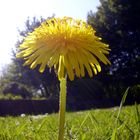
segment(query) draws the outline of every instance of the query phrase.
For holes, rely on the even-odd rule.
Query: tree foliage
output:
[[[98,100],[104,100],[104,98],[110,98],[117,99],[116,103],[120,102],[122,90],[126,89],[126,87],[135,85],[140,83],[139,78],[140,80],[140,46],[140,15],[139,17],[140,9],[140,2],[136,0],[100,0],[101,5],[98,8],[96,14],[91,11],[88,13],[87,22],[93,26],[96,29],[98,36],[102,37],[103,41],[109,44],[111,49],[110,58],[112,63],[111,67],[102,66],[102,71],[99,75],[94,77],[93,79],[89,79],[87,75],[82,79],[76,79],[72,82],[68,81],[68,104],[69,104],[68,108],[75,107],[74,102],[78,103],[81,101],[86,104],[86,106],[90,105],[90,100],[92,105],[96,103],[97,104],[101,104]],[[32,70],[27,67],[22,67],[23,63],[24,63],[22,59],[18,59],[14,56],[18,50],[18,46],[22,43],[23,39],[19,38],[16,45],[16,49],[13,53],[13,61],[6,77],[1,79],[5,82],[10,81],[19,83],[27,86],[28,89],[33,93],[41,92],[43,96],[48,97],[53,93],[57,93],[58,87],[59,86],[57,78],[55,72],[51,69],[51,74],[47,68],[43,74],[38,73],[38,68]],[[35,17],[31,20],[29,17],[25,23],[25,29],[19,32],[20,36],[25,37],[43,22],[46,19],[40,18],[39,20]],[[138,87],[134,95],[137,95]],[[102,101],[105,105],[107,101]],[[78,105],[78,109],[82,104]]]
[[[108,71],[115,81],[121,83],[125,84],[127,86],[133,85],[139,83],[140,75],[139,70],[140,72],[140,25],[140,14],[139,16],[140,10],[140,1],[134,0],[104,0],[100,0],[101,4],[98,8],[98,11],[94,14],[91,10],[88,14],[88,23],[92,25],[97,30],[97,34],[102,37],[104,41],[110,45],[111,50],[110,59],[112,63],[111,67]]]
[[[13,51],[13,63],[15,66],[15,70],[14,79],[20,83],[21,83],[28,86],[29,87],[31,92],[34,93],[41,91],[42,96],[48,97],[51,96],[52,92],[55,93],[57,92],[57,82],[58,84],[57,78],[54,71],[52,70],[50,74],[49,69],[46,69],[44,73],[42,74],[41,75],[38,71],[38,66],[36,69],[32,70],[28,67],[23,67],[23,65],[24,61],[21,59],[17,59],[16,57],[16,53],[18,50],[19,45],[23,42],[23,41],[24,40],[19,38],[16,45],[16,51]],[[41,17],[39,20],[35,17],[31,20],[32,19],[28,18],[25,23],[25,30],[19,30],[20,37],[25,37],[27,36],[29,32],[31,32],[41,24],[45,19]],[[52,17],[47,17],[50,18]]]

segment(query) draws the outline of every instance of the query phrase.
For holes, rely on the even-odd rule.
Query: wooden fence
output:
[[[49,113],[58,112],[59,108],[59,106],[58,101],[54,100],[0,100],[0,116],[13,115],[13,116],[18,115],[20,115],[24,113],[25,114],[33,114],[37,115],[38,114],[42,114]]]

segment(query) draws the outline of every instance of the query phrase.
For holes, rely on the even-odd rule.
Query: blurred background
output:
[[[23,41],[23,37],[26,37],[28,33],[33,31],[37,27],[44,21],[53,17],[58,17],[69,16],[73,18],[85,20],[89,24],[97,31],[96,34],[101,37],[103,42],[109,44],[111,51],[109,58],[112,64],[111,66],[106,66],[102,65],[102,72],[90,79],[87,74],[85,78],[76,78],[71,82],[68,78],[67,89],[68,93],[67,98],[67,110],[80,110],[94,108],[105,108],[119,105],[122,97],[127,88],[129,87],[128,95],[125,103],[128,104],[140,103],[140,31],[140,2],[136,0],[66,0],[68,1],[60,0],[51,0],[53,1],[43,0],[38,1],[28,0],[21,1],[15,0],[12,1],[8,0],[0,2],[0,15],[1,19],[0,26],[0,94],[0,102],[7,100],[20,100],[20,102],[27,100],[33,101],[34,100],[50,101],[49,104],[55,101],[54,108],[58,105],[59,95],[59,82],[54,71],[49,72],[48,67],[42,75],[38,71],[38,67],[32,71],[27,67],[22,66],[24,60],[15,58],[15,55],[19,46]]]

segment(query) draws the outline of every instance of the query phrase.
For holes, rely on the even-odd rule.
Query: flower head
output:
[[[89,76],[91,77],[101,71],[101,67],[98,61],[99,60],[103,62],[105,64],[110,64],[110,62],[105,55],[109,53],[109,49],[108,45],[101,42],[101,38],[97,37],[95,34],[95,30],[89,25],[87,23],[80,20],[75,20],[71,18],[67,17],[63,17],[65,18],[55,18],[48,20],[44,22],[24,39],[24,42],[20,45],[19,49],[20,49],[18,53],[17,54],[17,58],[24,58],[25,60],[24,66],[25,65],[30,65],[30,68],[33,69],[38,65],[40,65],[39,71],[43,73],[46,67],[46,66],[50,68],[55,68],[57,72],[59,80],[60,79],[64,77],[67,73],[70,79],[70,80],[74,80],[74,74],[78,77],[84,77],[85,75],[85,68],[87,71]]]

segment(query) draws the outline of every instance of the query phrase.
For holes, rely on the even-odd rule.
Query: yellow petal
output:
[[[80,68],[80,73],[83,78],[85,76],[85,72],[83,62],[80,55],[80,52],[77,52],[77,57]]]
[[[93,63],[90,63],[91,66],[93,70],[95,75],[97,74],[97,71]]]
[[[67,55],[65,55],[64,58],[64,64],[67,70],[67,71],[69,78],[71,81],[74,80],[74,73],[72,67],[72,66]]]
[[[74,52],[69,52],[69,54],[68,55],[70,64],[73,66],[73,70],[74,69],[77,76],[80,77],[80,70],[77,58]]]
[[[60,55],[59,62],[58,75],[59,80],[65,77],[64,74],[64,56]]]

